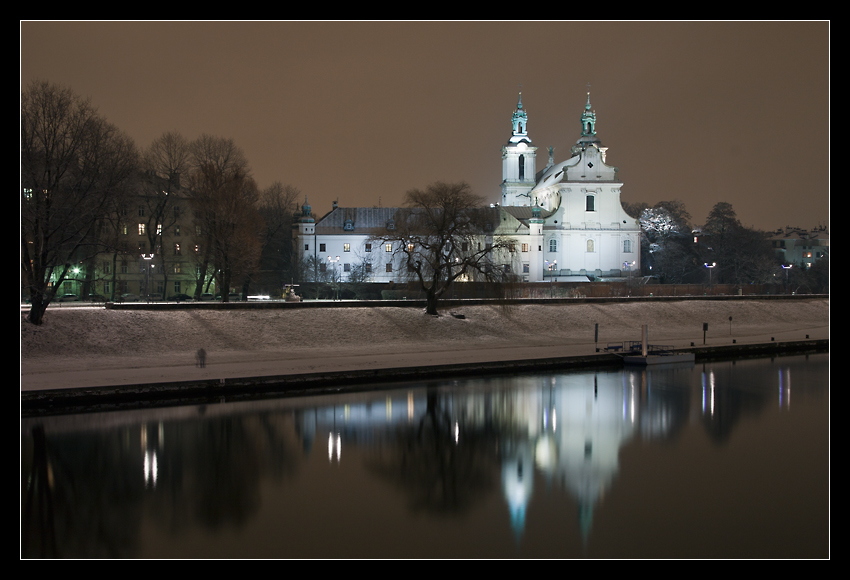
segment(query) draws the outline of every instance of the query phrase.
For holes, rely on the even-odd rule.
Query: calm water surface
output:
[[[119,558],[829,558],[829,360],[827,354],[699,365],[687,368],[548,374],[398,385],[394,388],[363,393],[22,419],[21,545],[23,557]]]

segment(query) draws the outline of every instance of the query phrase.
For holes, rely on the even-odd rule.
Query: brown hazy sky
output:
[[[21,88],[36,78],[62,84],[91,99],[100,112],[144,147],[165,131],[176,130],[191,140],[203,133],[232,138],[245,151],[260,188],[278,181],[298,187],[320,216],[330,210],[333,199],[345,206],[400,205],[406,190],[436,181],[466,181],[490,202],[500,201],[501,147],[510,135],[510,120],[520,88],[529,119],[529,135],[538,149],[538,170],[547,164],[547,146],[555,146],[555,162],[564,160],[577,138],[589,83],[599,138],[608,149],[608,162],[620,168],[623,202],[682,200],[699,226],[717,201],[730,202],[743,224],[768,231],[787,225],[811,228],[829,221],[830,121],[830,22],[25,22],[21,22]]]

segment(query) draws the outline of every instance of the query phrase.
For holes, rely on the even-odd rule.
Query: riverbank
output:
[[[43,326],[35,327],[21,320],[21,392],[30,398],[36,392],[98,389],[102,395],[109,391],[131,393],[166,385],[268,383],[267,378],[320,376],[338,373],[369,373],[400,377],[414,368],[423,376],[453,369],[486,372],[480,365],[505,369],[526,360],[539,367],[567,358],[574,364],[608,364],[604,348],[610,343],[639,340],[642,325],[649,325],[649,342],[679,349],[699,347],[748,347],[829,339],[829,299],[819,298],[810,300],[679,301],[655,303],[607,302],[603,303],[491,305],[457,306],[435,318],[416,308],[358,307],[343,308],[214,310],[191,309],[151,312],[84,307],[49,309]],[[198,369],[194,355],[200,347],[207,351],[207,365]]]

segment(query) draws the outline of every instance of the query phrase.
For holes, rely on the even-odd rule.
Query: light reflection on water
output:
[[[529,375],[404,385],[372,392],[29,419],[22,420],[22,553],[23,557],[204,558],[348,557],[593,558],[829,557],[828,354],[659,369]]]

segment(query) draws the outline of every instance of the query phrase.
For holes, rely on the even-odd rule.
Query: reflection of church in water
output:
[[[496,448],[501,490],[510,515],[510,524],[517,541],[521,540],[526,524],[526,514],[535,492],[535,477],[542,477],[545,488],[565,490],[578,504],[578,524],[583,538],[587,539],[591,529],[594,509],[599,506],[617,475],[620,450],[638,434],[644,438],[664,438],[672,436],[686,421],[689,394],[681,389],[651,396],[651,373],[642,370],[630,372],[568,374],[485,379],[486,387],[478,389],[474,380],[467,382],[462,392],[429,394],[438,409],[429,408],[425,390],[389,393],[385,401],[353,406],[345,405],[303,415],[300,431],[306,447],[327,448],[328,461],[340,461],[346,455],[345,446],[385,447],[408,427],[411,434],[420,431],[429,413],[442,416],[440,430],[450,445],[468,445],[473,438],[481,448]]]

